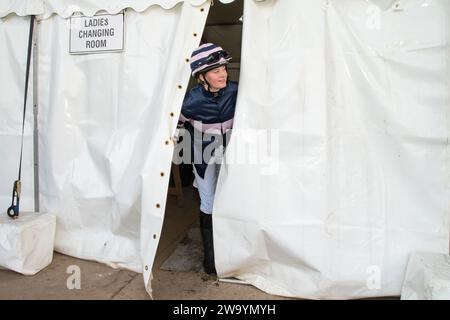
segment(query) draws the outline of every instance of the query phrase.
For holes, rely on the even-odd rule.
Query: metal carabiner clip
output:
[[[19,180],[15,180],[12,195],[12,201],[11,205],[7,210],[7,215],[11,218],[15,219],[18,218],[19,214],[20,192],[21,194],[21,181]]]

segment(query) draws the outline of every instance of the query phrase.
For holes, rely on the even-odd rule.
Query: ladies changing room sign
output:
[[[69,52],[72,54],[77,54],[101,52],[109,52],[122,51],[124,47],[124,13],[113,15],[98,15],[93,17],[75,16],[70,18],[70,39]]]

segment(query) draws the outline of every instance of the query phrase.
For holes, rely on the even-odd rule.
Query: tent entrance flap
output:
[[[215,201],[215,248],[217,265],[222,276],[236,277],[272,294],[308,298],[352,298],[400,295],[409,254],[414,251],[449,253],[449,148],[450,76],[448,72],[450,4],[447,0],[428,2],[425,7],[421,1],[404,1],[399,9],[380,10],[373,1],[341,0],[305,1],[287,0],[283,1],[245,2],[241,77],[236,120],[227,155],[238,154],[239,150],[254,150],[252,155],[262,154],[259,161],[227,165]],[[262,147],[272,146],[273,153]]]
[[[173,150],[171,139],[175,131],[181,105],[190,75],[190,68],[185,58],[198,46],[210,5],[209,0],[196,7],[185,1],[167,9],[160,6],[151,6],[142,12],[125,10],[125,51],[118,53],[101,53],[70,56],[68,49],[69,40],[68,19],[57,15],[41,20],[39,26],[39,137],[40,209],[59,214],[54,250],[71,256],[105,263],[115,268],[124,268],[142,273],[147,290],[151,293],[151,274],[157,247],[160,237],[166,203],[168,181],[170,169]]]

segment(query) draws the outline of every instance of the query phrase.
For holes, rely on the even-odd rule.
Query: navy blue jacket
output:
[[[214,150],[222,140],[224,148],[228,142],[232,130],[238,90],[238,83],[233,81],[228,81],[227,86],[216,93],[210,93],[200,84],[190,90],[186,95],[183,102],[179,123],[179,127],[184,126],[191,136],[191,161],[194,165],[198,174],[203,178],[207,167],[208,158],[204,159],[202,156],[206,147],[215,142]],[[200,137],[202,140],[195,143],[194,136]],[[208,157],[213,155],[213,150]],[[220,135],[222,139],[217,139]]]

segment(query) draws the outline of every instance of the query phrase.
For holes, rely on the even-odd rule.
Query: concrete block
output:
[[[56,216],[51,214],[45,213],[25,212],[20,214],[19,219],[11,219],[5,214],[0,217],[0,266],[26,275],[34,275],[52,262],[56,224]]]

